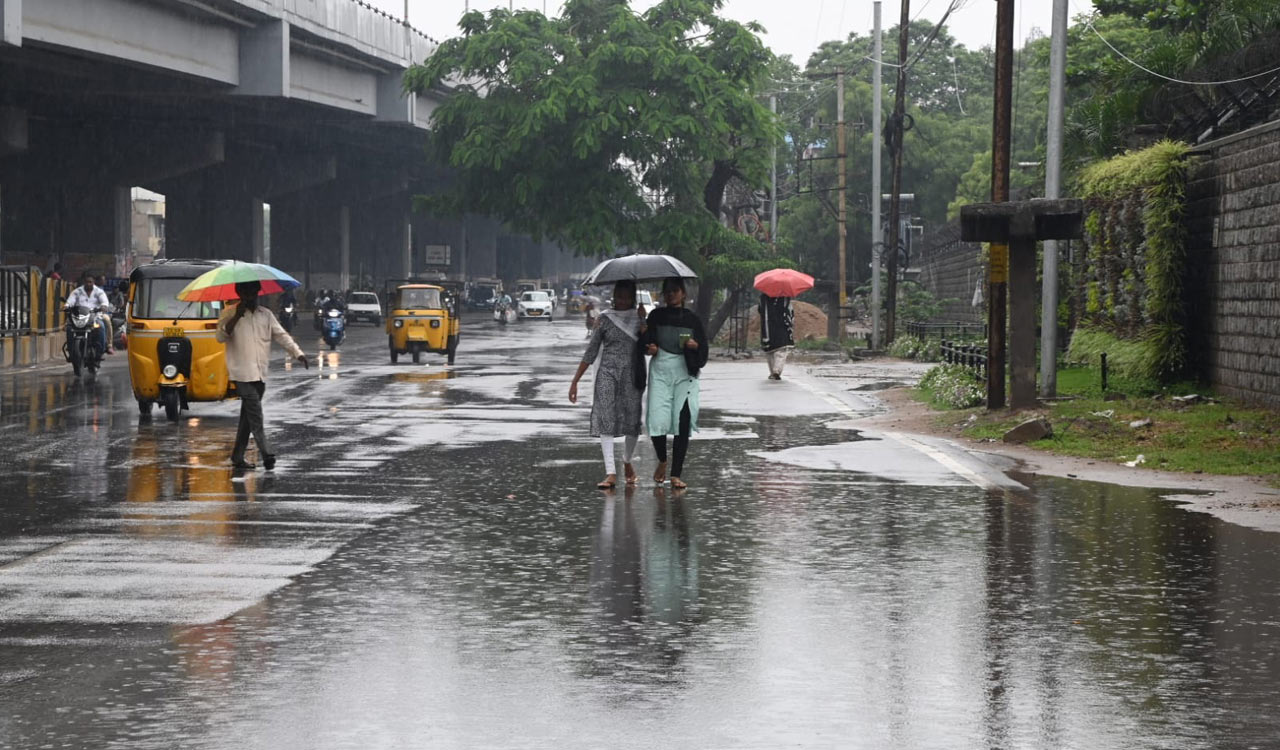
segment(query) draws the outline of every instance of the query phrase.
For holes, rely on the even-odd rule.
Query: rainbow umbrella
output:
[[[234,288],[237,283],[256,281],[261,284],[260,295],[272,294],[301,286],[299,281],[284,272],[265,264],[235,261],[230,261],[197,277],[176,295],[179,300],[187,302],[204,302],[233,300],[239,297]]]

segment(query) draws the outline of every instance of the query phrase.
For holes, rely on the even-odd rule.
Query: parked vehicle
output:
[[[74,374],[78,377],[86,370],[92,375],[99,369],[104,353],[101,344],[102,326],[104,325],[97,312],[83,306],[76,306],[67,310],[66,339],[63,348],[64,357],[72,366]]]
[[[637,290],[636,295],[637,307],[643,306],[646,311],[651,311],[654,307],[654,303],[653,298],[650,292],[645,290]]]
[[[343,343],[345,339],[346,316],[342,309],[332,305],[323,311],[321,321],[321,332],[323,342],[333,350]]]
[[[419,363],[422,352],[445,353],[449,364],[453,365],[460,336],[460,325],[456,310],[456,300],[446,301],[446,290],[439,285],[420,283],[405,283],[397,287],[389,307],[386,324],[391,363],[397,363],[400,354],[411,354],[414,363]]]
[[[539,290],[537,291],[527,291],[522,293],[517,304],[517,313],[519,319],[545,319],[549,321],[553,320],[554,306],[546,291]]]
[[[477,310],[492,310],[499,296],[499,287],[494,286],[477,284],[472,286],[467,293],[466,303],[469,308]]]
[[[346,308],[347,318],[352,322],[359,322],[362,318],[376,325],[381,325],[383,318],[381,304],[377,295],[372,292],[352,292],[348,298]]]
[[[160,260],[137,268],[131,273],[128,312],[128,360],[132,388],[142,416],[148,418],[156,401],[162,402],[167,417],[174,422],[191,401],[216,401],[235,395],[234,383],[229,382],[225,359],[225,345],[216,341],[216,323],[223,306],[220,302],[182,302],[175,297],[189,282],[224,262],[209,260]]]

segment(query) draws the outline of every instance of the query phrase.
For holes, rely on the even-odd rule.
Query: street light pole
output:
[[[844,323],[841,317],[847,305],[847,273],[846,269],[847,217],[846,127],[845,118],[845,74],[840,70],[837,74],[837,143],[838,197],[838,305],[835,314],[837,322],[836,335],[837,341],[844,341]]]
[[[770,210],[770,244],[776,250],[777,217],[778,213],[777,208],[778,196],[777,185],[777,146],[775,141],[771,149],[771,187]],[[770,110],[776,117],[777,111],[777,95],[770,95]]]
[[[1068,0],[1054,0],[1052,26],[1046,155],[1046,171],[1045,198],[1056,199],[1061,197],[1061,164],[1062,160],[1065,98],[1065,75],[1067,44]],[[1041,343],[1041,397],[1052,397],[1056,395],[1056,376],[1058,308],[1059,244],[1058,240],[1046,240],[1043,247]]]
[[[871,202],[872,209],[872,348],[879,351],[881,344],[881,272],[883,248],[883,231],[881,213],[882,147],[882,28],[880,0],[874,2],[874,36],[873,111],[872,178]]]

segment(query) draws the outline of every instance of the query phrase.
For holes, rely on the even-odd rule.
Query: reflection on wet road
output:
[[[340,353],[321,352],[321,367],[274,372],[264,404],[282,457],[275,473],[233,473],[226,464],[238,404],[198,404],[180,423],[138,422],[125,373],[113,362],[94,382],[76,383],[63,372],[0,377],[0,427],[7,467],[0,484],[0,747],[259,748],[493,747],[1270,748],[1280,733],[1280,550],[1273,537],[1186,512],[1146,491],[1023,476],[994,491],[904,443],[840,428],[850,413],[871,405],[866,391],[803,377],[766,384],[759,363],[713,363],[705,376],[705,426],[692,445],[688,492],[642,485],[602,494],[590,488],[600,472],[597,443],[586,435],[587,406],[566,403],[567,380],[583,345],[579,320],[502,329],[471,321],[454,369],[429,356],[423,365],[389,365],[379,330],[354,329]],[[645,445],[638,470],[647,477],[654,459]]]

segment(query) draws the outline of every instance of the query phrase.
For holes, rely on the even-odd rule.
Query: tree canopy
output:
[[[717,14],[723,0],[665,0],[639,14],[624,0],[568,0],[557,19],[526,11],[474,11],[461,18],[462,35],[444,42],[433,56],[407,73],[406,87],[417,92],[449,85],[453,90],[434,113],[429,149],[436,160],[455,169],[455,182],[446,192],[421,199],[434,211],[487,213],[532,236],[560,239],[583,253],[611,253],[623,246],[676,253],[702,273],[712,255],[740,245],[725,239],[719,213],[726,184],[736,178],[758,188],[768,175],[770,150],[780,133],[759,93],[772,55],[759,38],[760,27],[728,20]]]

